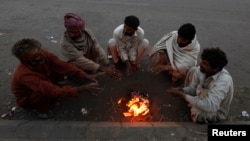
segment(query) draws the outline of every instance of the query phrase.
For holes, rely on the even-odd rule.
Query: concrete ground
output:
[[[42,140],[51,141],[103,141],[115,141],[113,140],[122,141],[136,141],[134,140],[143,141],[178,141],[182,140],[188,141],[192,140],[207,141],[207,134],[206,127],[202,125],[197,125],[187,122],[183,123],[171,122],[140,122],[134,123],[128,122],[124,123],[112,122],[73,122],[75,121],[64,122],[56,121],[58,122],[50,121],[45,122],[43,121],[8,121],[4,122],[0,122],[0,126],[1,136],[0,140],[11,141],[23,141],[27,140],[38,141]]]
[[[58,43],[64,31],[63,22],[63,17],[65,13],[70,12],[76,13],[81,16],[86,20],[86,26],[94,32],[101,45],[106,49],[108,39],[112,37],[113,30],[117,25],[122,24],[125,16],[133,14],[139,17],[141,21],[141,26],[145,31],[145,37],[150,41],[151,47],[164,35],[170,31],[178,29],[181,24],[188,22],[192,23],[196,26],[198,39],[201,45],[201,49],[208,47],[219,47],[225,51],[228,55],[229,63],[226,68],[231,74],[233,78],[235,87],[235,95],[230,113],[229,123],[243,122],[243,124],[249,124],[249,118],[241,117],[242,111],[250,112],[248,104],[250,100],[249,81],[250,66],[248,61],[250,49],[248,46],[250,42],[248,38],[250,31],[250,8],[249,10],[250,2],[247,0],[222,0],[218,1],[214,0],[204,1],[195,0],[185,1],[178,0],[174,1],[166,0],[122,0],[74,0],[70,1],[58,0],[50,1],[46,0],[42,1],[22,0],[17,1],[11,0],[1,0],[0,5],[1,10],[0,17],[0,54],[1,58],[0,63],[0,114],[8,113],[10,109],[16,106],[13,96],[10,90],[10,83],[13,72],[18,61],[10,52],[11,48],[16,41],[22,38],[27,37],[34,38],[42,42],[43,46],[52,52],[59,56],[60,55]],[[137,72],[131,77],[123,77],[122,81],[117,82],[105,77],[100,77],[100,84],[105,88],[101,96],[97,98],[92,95],[83,95],[78,99],[62,100],[63,105],[58,109],[57,115],[54,119],[41,121],[26,114],[18,113],[9,118],[2,118],[0,121],[0,140],[143,140],[207,140],[206,125],[196,124],[190,122],[188,116],[188,110],[185,106],[185,102],[179,99],[164,95],[165,90],[170,87],[169,78],[162,74],[156,76],[147,71],[148,58],[145,55],[142,61],[143,69]],[[150,93],[154,102],[153,109],[152,118],[146,122],[136,122],[117,116],[112,107],[112,102],[127,94],[130,89],[144,90]],[[84,117],[80,114],[80,109],[85,106],[90,113],[90,116]],[[97,103],[104,103],[103,109],[94,105]],[[53,36],[53,40],[47,38]]]

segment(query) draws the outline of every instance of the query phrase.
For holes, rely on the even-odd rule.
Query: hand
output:
[[[98,83],[87,83],[89,84],[82,85],[78,87],[77,86],[77,90],[79,93],[85,91],[91,92],[92,94],[96,95],[100,94],[101,90],[102,90],[99,85]]]
[[[117,80],[121,80],[122,75],[119,70],[116,69],[115,66],[110,64],[111,65],[109,65],[105,68],[102,70],[104,71],[106,75],[111,76],[109,77],[113,78]]]
[[[178,96],[182,98],[185,98],[185,96],[184,92],[182,88],[171,88],[167,90],[166,93],[174,96]]]
[[[132,74],[133,74],[132,66],[130,62],[130,61],[127,60],[126,63],[126,75],[129,76]]]
[[[140,70],[141,68],[140,64],[134,63],[132,63],[132,69],[135,70]]]
[[[85,78],[92,81],[96,83],[98,83],[98,81],[94,78],[96,78],[101,75],[102,75],[106,74],[103,72],[99,72],[95,74],[86,74]]]

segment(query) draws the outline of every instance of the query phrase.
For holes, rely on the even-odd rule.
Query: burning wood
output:
[[[148,97],[149,97],[148,94],[139,92],[140,91],[132,91],[131,94],[131,98],[126,104],[127,107],[129,108],[127,112],[123,112],[123,114],[125,117],[136,116],[142,115],[143,116],[147,115],[150,112],[149,107],[150,103]],[[122,99],[121,99],[117,102],[120,103]]]

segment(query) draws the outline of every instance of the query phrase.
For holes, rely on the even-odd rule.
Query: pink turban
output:
[[[83,19],[79,16],[73,13],[67,13],[64,17],[64,25],[66,29],[79,29],[83,31],[84,31],[85,27],[85,23]]]

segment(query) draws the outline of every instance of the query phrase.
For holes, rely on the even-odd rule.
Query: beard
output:
[[[178,44],[179,47],[184,47],[190,44],[192,42],[190,42],[185,44],[179,43]]]
[[[200,66],[200,71],[203,73],[205,73],[205,70],[201,67]]]
[[[81,35],[80,37],[78,36],[74,36],[70,37],[70,38],[75,41],[81,38]]]
[[[131,36],[135,33],[130,33],[126,32],[123,34],[127,36]]]

